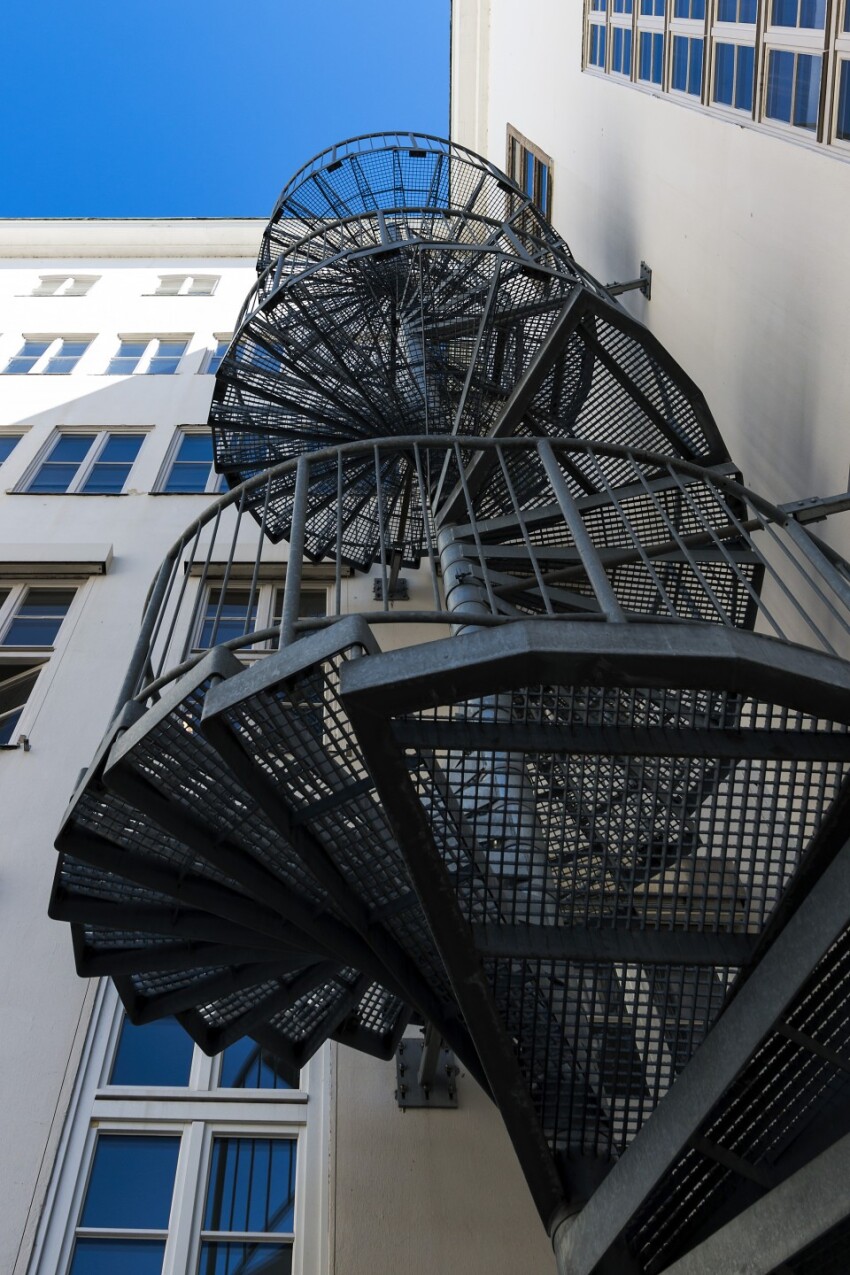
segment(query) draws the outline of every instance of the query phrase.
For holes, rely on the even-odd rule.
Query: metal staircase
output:
[[[658,1271],[698,1240],[707,1215],[720,1217],[758,1145],[743,1134],[715,1160],[746,1068],[754,1066],[786,1142],[821,1116],[839,1081],[812,1085],[804,1114],[758,1054],[775,1019],[757,1027],[728,1086],[692,1100],[693,1130],[624,1212],[616,1200],[589,1240],[585,1218],[651,1131],[748,990],[823,876],[843,860],[850,761],[850,595],[845,564],[794,518],[743,487],[700,393],[657,342],[587,274],[525,196],[491,164],[439,138],[393,135],[352,140],[312,161],[285,188],[262,242],[257,281],[217,380],[211,418],[217,461],[232,487],[176,543],[154,581],[116,719],[71,804],[61,831],[51,915],[71,922],[80,974],[111,974],[135,1022],[175,1013],[195,1040],[212,1053],[245,1033],[276,1052],[292,1075],[328,1037],[389,1058],[409,1020],[431,1023],[497,1102],[563,1271]],[[781,1048],[813,1051],[818,1064],[850,1072],[850,1021],[818,1051],[803,1030],[799,997],[840,950],[825,942],[788,993]],[[318,580],[330,595],[327,616],[305,615],[302,590]],[[688,1203],[694,1156],[723,1170],[703,1175],[699,1209]],[[409,602],[396,601],[400,570],[411,572]],[[374,572],[377,602],[362,585]]]

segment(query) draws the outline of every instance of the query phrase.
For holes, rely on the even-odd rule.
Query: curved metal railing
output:
[[[395,625],[422,627],[420,641],[458,620],[466,598],[476,595],[475,625],[487,627],[533,616],[555,621],[713,624],[754,630],[829,654],[850,654],[850,593],[846,580],[814,538],[794,518],[742,486],[731,474],[635,449],[558,440],[457,440],[420,436],[325,449],[276,466],[220,497],[178,538],[161,565],[146,602],[140,639],[125,689],[128,697],[145,698],[198,661],[209,647],[222,644],[256,658],[281,644],[284,597],[289,594],[294,636],[355,612],[373,626]],[[325,487],[325,505],[308,513],[302,527],[304,559],[269,540],[261,514],[284,481],[298,500],[298,466],[304,488]],[[465,473],[473,457],[488,468],[476,494],[464,483],[450,524],[428,514],[431,492],[448,456]],[[382,548],[368,575],[346,566],[343,549],[358,518]],[[400,563],[393,551],[410,519],[420,520],[423,549],[422,567],[399,588]],[[351,515],[337,498],[352,473],[374,477],[374,500]],[[387,496],[388,474],[402,459],[411,477],[406,508]],[[568,480],[579,465],[599,475],[599,492],[590,496],[572,495]]]

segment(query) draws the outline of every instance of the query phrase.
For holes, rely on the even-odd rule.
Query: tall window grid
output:
[[[509,124],[507,128],[506,159],[506,167],[508,174],[542,211],[546,217],[551,216],[552,186],[552,159]]]
[[[145,433],[94,430],[63,433],[53,438],[24,478],[18,490],[32,494],[63,494],[114,495],[122,492],[145,437]]]
[[[13,356],[2,370],[3,375],[45,374],[49,375],[66,374],[71,373],[91,343],[92,337],[66,336],[35,336],[25,338],[22,346],[17,354]]]
[[[587,0],[585,12],[584,69],[667,94],[745,123],[850,155],[850,0]]]

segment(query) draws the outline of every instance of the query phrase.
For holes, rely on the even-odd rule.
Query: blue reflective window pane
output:
[[[788,51],[770,50],[768,65],[768,78],[765,109],[765,113],[768,118],[790,122],[794,67],[794,54]]]
[[[688,46],[689,42],[686,37],[674,36],[673,43],[672,78],[672,88],[685,92],[687,86],[688,72]]]
[[[79,465],[57,464],[51,462],[43,465],[41,469],[33,478],[27,488],[29,493],[49,493],[53,494],[66,492],[77,473]]]
[[[51,341],[37,341],[27,340],[17,355],[12,358],[3,370],[6,375],[25,374],[30,371],[39,358],[44,354],[50,345]]]
[[[800,11],[800,26],[806,28],[823,29],[825,20],[825,10],[826,0],[801,0]]]
[[[48,459],[52,461],[74,461],[79,462],[83,460],[96,437],[96,434],[80,435],[62,435],[51,450]]]
[[[98,1139],[80,1225],[87,1227],[166,1230],[168,1225],[180,1140],[173,1136],[142,1136],[102,1134]]]
[[[191,1039],[174,1017],[158,1020],[142,1026],[135,1026],[126,1017],[123,1022],[109,1083],[113,1085],[164,1086],[183,1086],[188,1085],[194,1045]]]
[[[210,465],[197,463],[175,463],[166,479],[164,490],[170,493],[203,493],[206,489],[207,482],[210,474]]]
[[[142,341],[121,341],[117,354],[112,358],[107,368],[107,374],[115,375],[132,373],[147,348],[148,342]]]
[[[98,463],[93,466],[85,481],[79,489],[84,494],[119,494],[123,489],[130,470],[130,465],[102,465]]]
[[[690,54],[687,90],[689,94],[699,96],[701,92],[703,57],[703,40],[690,40]]]
[[[754,48],[750,46],[740,46],[737,51],[737,69],[734,106],[739,109],[751,112],[753,105],[754,81]]]
[[[292,1249],[289,1245],[207,1242],[202,1243],[198,1275],[292,1275]]]
[[[715,47],[714,101],[732,106],[734,91],[735,53],[735,46],[728,44],[718,43]]]
[[[538,163],[540,191],[539,198],[539,205],[544,212],[548,214],[549,184],[549,166],[539,161]]]
[[[294,1225],[294,1207],[296,1144],[291,1140],[236,1138],[216,1138],[213,1145],[203,1227],[207,1231],[270,1232],[290,1233]]]
[[[845,5],[843,27],[844,31],[850,31],[850,0],[845,0]]]
[[[772,24],[778,26],[797,26],[798,0],[773,0],[771,16]]]
[[[797,72],[794,96],[794,110],[792,123],[796,126],[812,130],[816,129],[819,109],[821,57],[799,54],[797,58]]]
[[[31,589],[17,610],[3,640],[3,644],[29,647],[48,646],[52,645],[74,596],[75,590],[61,590]]]
[[[160,1275],[164,1258],[165,1242],[161,1240],[78,1238],[75,1244],[69,1275]]]
[[[259,1046],[255,1041],[245,1037],[225,1049],[222,1056],[219,1086],[230,1088],[289,1089],[289,1084],[279,1073],[274,1064],[274,1056]]]
[[[757,14],[757,0],[740,0],[738,20],[743,23],[755,23]]]
[[[213,457],[212,438],[211,432],[202,434],[187,434],[183,436],[176,459],[180,462],[191,461],[204,461],[211,465]]]
[[[592,65],[604,68],[605,58],[605,42],[606,30],[604,26],[598,25],[593,25],[590,30],[590,56],[589,60]]]
[[[134,461],[137,455],[145,436],[141,434],[130,434],[122,435],[112,434],[109,438],[100,452],[98,460],[102,462],[109,462]]]
[[[839,96],[837,126],[836,131],[837,137],[843,140],[850,140],[850,61],[846,60],[840,63]]]
[[[11,453],[21,436],[17,435],[8,435],[0,438],[0,463],[6,460]]]
[[[201,649],[242,636],[256,627],[257,605],[255,596],[249,612],[248,607],[250,590],[228,590],[222,603],[220,605],[221,591],[215,588],[211,593],[206,609],[199,642]]]

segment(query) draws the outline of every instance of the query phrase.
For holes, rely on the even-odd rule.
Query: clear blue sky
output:
[[[171,0],[5,0],[0,105],[0,216],[265,216],[288,176],[307,159],[333,142],[361,133],[404,128],[445,135],[448,124],[449,0]]]

